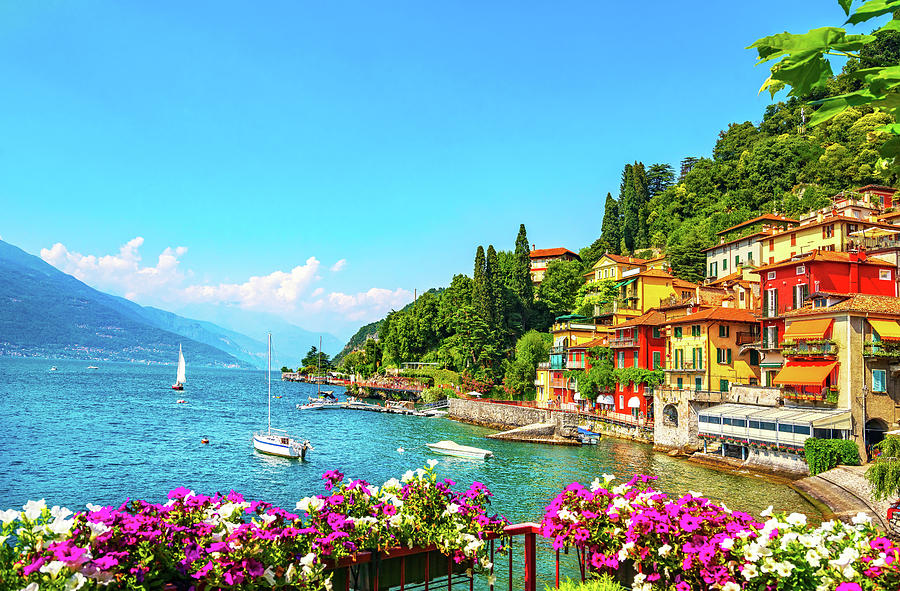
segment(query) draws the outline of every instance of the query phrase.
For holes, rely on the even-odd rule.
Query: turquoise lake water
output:
[[[266,500],[292,511],[300,498],[324,492],[320,474],[332,468],[377,485],[437,458],[439,476],[453,478],[461,489],[475,480],[485,483],[495,495],[493,508],[514,522],[538,521],[553,496],[574,480],[586,483],[606,472],[626,479],[637,472],[659,476],[658,487],[670,493],[698,491],[733,508],[757,513],[772,504],[776,510],[805,512],[815,519],[821,515],[789,486],[769,482],[763,477],[722,472],[652,451],[650,446],[608,437],[598,445],[577,447],[535,445],[484,439],[490,430],[439,418],[412,417],[348,410],[298,411],[294,406],[316,392],[313,385],[283,382],[273,372],[272,399],[272,427],[287,429],[294,437],[310,439],[315,448],[304,463],[260,454],[252,449],[251,433],[266,426],[266,372],[189,368],[184,392],[172,391],[175,367],[6,358],[0,358],[0,510],[23,505],[27,500],[45,498],[49,504],[80,510],[87,502],[116,506],[129,497],[164,502],[168,491],[181,485],[206,494],[236,490],[250,500]],[[444,439],[493,450],[496,456],[483,462],[432,455],[424,444]],[[553,582],[553,554],[548,542],[541,540],[538,549],[538,589]],[[521,588],[521,546],[513,553],[515,588]],[[576,578],[577,567],[573,554],[565,558],[561,573]],[[342,398],[343,388],[329,386]],[[497,574],[505,581],[505,565]],[[484,578],[475,587],[487,589]]]

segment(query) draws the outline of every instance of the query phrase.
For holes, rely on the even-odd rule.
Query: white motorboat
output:
[[[305,455],[309,449],[313,449],[308,440],[302,442],[289,436],[286,431],[271,428],[271,334],[268,334],[268,359],[267,372],[268,392],[267,396],[268,402],[268,416],[267,431],[254,433],[252,439],[254,449],[262,453],[289,458],[305,459]]]
[[[475,447],[459,445],[452,441],[446,440],[435,443],[430,443],[425,445],[433,452],[445,455],[474,459],[484,459],[494,455],[491,451]]]

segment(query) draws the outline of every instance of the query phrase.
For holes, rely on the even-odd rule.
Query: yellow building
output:
[[[570,352],[570,348],[583,345],[602,336],[597,327],[591,319],[575,315],[559,316],[550,329],[553,338],[549,362],[539,364],[535,384],[538,403],[561,402],[570,403],[574,402],[574,391],[569,388],[569,380],[563,376],[568,369],[584,369],[584,351]]]
[[[637,269],[644,270],[648,260],[606,253],[594,264],[589,272],[584,274],[586,281],[600,281],[611,280],[618,281],[623,278],[623,273]]]
[[[894,236],[897,227],[885,223],[847,217],[818,214],[818,217],[796,227],[759,239],[763,264],[771,264],[789,259],[794,256],[812,251],[813,249],[842,252],[858,250],[863,246],[876,247],[870,240],[888,235]]]
[[[755,350],[741,351],[742,344],[753,340],[758,334],[758,319],[747,310],[719,307],[715,307],[667,321],[668,333],[666,375],[666,383],[669,388],[719,392],[727,392],[734,383],[753,385],[758,384],[760,376],[759,355]]]

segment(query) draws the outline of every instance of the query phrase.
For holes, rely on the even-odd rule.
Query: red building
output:
[[[541,283],[549,263],[558,260],[568,261],[575,260],[581,261],[579,255],[565,248],[559,248],[537,249],[533,248],[530,252],[530,272],[533,284],[536,286]]]
[[[634,367],[647,370],[664,369],[665,365],[666,339],[663,327],[667,321],[664,314],[654,309],[624,323],[614,326],[615,336],[608,341],[613,354],[613,366],[618,369],[630,368]],[[627,383],[617,385],[613,398],[615,412],[652,419],[653,415],[652,403],[653,399],[651,392],[645,392],[644,384]]]
[[[812,294],[820,292],[850,294],[864,294],[888,296],[897,296],[897,288],[894,265],[878,258],[868,257],[865,252],[839,252],[814,250],[809,253],[795,256],[780,262],[763,266],[753,272],[760,274],[762,303],[761,338],[761,350],[767,353],[762,368],[767,369],[765,385],[773,385],[774,370],[782,366],[783,360],[779,352],[785,331],[784,314],[804,307]]]

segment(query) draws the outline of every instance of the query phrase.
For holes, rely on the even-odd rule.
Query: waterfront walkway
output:
[[[868,466],[839,466],[826,472],[794,482],[795,487],[829,507],[836,518],[847,521],[860,512],[869,515],[875,524],[896,536],[900,535],[900,531],[889,529],[886,516],[890,503],[886,501],[876,501],[872,498],[869,484],[864,475]]]

